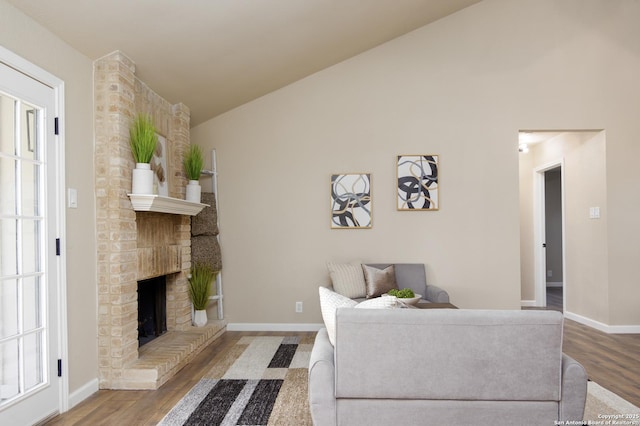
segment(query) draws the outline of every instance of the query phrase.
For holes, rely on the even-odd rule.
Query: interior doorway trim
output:
[[[546,239],[545,232],[546,228],[545,217],[545,172],[560,167],[561,173],[562,240],[566,242],[565,235],[565,185],[564,158],[560,158],[534,168],[533,173],[533,194],[534,198],[533,202],[534,238],[534,272],[535,294],[535,307],[546,307]],[[562,245],[562,264],[564,281],[563,302],[563,311],[565,311],[566,303],[566,290],[568,281],[566,272],[565,257],[565,244]]]

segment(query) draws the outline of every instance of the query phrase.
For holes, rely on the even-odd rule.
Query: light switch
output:
[[[78,207],[77,196],[77,190],[74,188],[68,188],[68,208],[76,208]]]
[[[589,212],[589,217],[592,219],[599,219],[600,217],[600,211],[599,207],[590,207]]]

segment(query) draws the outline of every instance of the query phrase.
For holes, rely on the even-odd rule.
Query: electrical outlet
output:
[[[301,301],[297,301],[295,305],[295,312],[298,313],[302,313],[303,311],[303,302]]]
[[[552,276],[552,270],[548,270],[547,273],[547,277],[551,278]]]

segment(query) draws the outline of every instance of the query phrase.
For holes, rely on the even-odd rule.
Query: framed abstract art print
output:
[[[405,211],[431,211],[439,209],[439,155],[397,155],[397,209]]]
[[[331,207],[331,229],[359,229],[372,227],[372,217],[371,178],[371,174],[331,174],[331,181],[330,197]]]

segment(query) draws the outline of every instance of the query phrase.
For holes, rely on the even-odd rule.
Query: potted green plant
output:
[[[208,304],[211,293],[211,284],[216,279],[218,272],[208,265],[201,263],[196,263],[192,266],[189,281],[189,295],[195,311],[193,324],[197,326],[204,326],[207,322],[207,317],[206,308]]]
[[[199,180],[203,165],[203,158],[201,148],[197,145],[190,145],[184,155],[183,165],[184,165],[185,172],[189,181],[186,188],[186,200],[193,202],[200,203],[201,199],[201,188],[199,182]]]
[[[136,166],[132,175],[132,194],[153,194],[153,170],[151,170],[150,163],[156,148],[158,139],[153,121],[150,115],[146,114],[140,114],[136,116],[130,128],[130,146]]]
[[[402,303],[413,305],[417,304],[422,297],[420,294],[416,294],[412,289],[408,288],[402,289],[392,289],[388,291],[387,295],[397,297]]]

